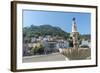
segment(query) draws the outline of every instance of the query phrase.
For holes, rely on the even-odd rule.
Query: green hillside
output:
[[[56,36],[63,37],[65,39],[67,39],[69,37],[69,33],[68,33],[64,31],[60,28],[58,27],[54,27],[50,25],[44,25],[36,26],[32,25],[29,27],[24,27],[23,30],[23,35],[29,37],[33,37],[44,36],[48,35],[52,36]]]
[[[58,37],[62,37],[62,38],[67,40],[68,39],[70,38],[70,33],[63,31],[61,28],[52,26],[50,25],[42,25],[38,26],[32,25],[28,27],[24,27],[23,30],[23,37],[29,37],[27,38],[36,37],[42,36],[45,37],[47,35],[49,35],[53,37],[58,36]],[[91,41],[90,40],[90,34],[86,34],[82,35],[80,33],[79,39],[83,39]],[[66,28],[66,30],[67,30],[67,29]]]

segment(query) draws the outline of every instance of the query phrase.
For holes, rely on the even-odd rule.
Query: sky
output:
[[[77,29],[80,34],[90,34],[91,32],[91,27],[90,29],[91,25],[91,19],[90,21],[91,17],[91,14],[89,13],[84,13],[80,12],[82,13],[76,12],[66,12],[52,11],[42,11],[28,10],[23,10],[23,27],[26,27],[32,25],[40,26],[41,25],[50,25],[54,26],[59,27],[63,30],[67,32],[71,32],[72,28],[72,20],[74,16],[76,20]]]

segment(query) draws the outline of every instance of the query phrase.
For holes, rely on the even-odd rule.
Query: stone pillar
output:
[[[79,39],[79,31],[78,33],[77,28],[75,18],[73,18],[72,21],[72,30],[71,35],[73,43],[73,45],[72,52],[75,57],[79,56],[78,55],[79,42],[78,37]]]

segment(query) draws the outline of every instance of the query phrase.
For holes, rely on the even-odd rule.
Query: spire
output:
[[[72,21],[72,32],[77,32],[77,28],[75,18],[73,18]]]

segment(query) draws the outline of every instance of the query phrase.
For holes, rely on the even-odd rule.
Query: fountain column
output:
[[[77,30],[76,21],[74,17],[72,20],[72,30],[71,35],[73,43],[73,47],[72,49],[73,55],[74,53],[77,57],[78,53],[79,43],[79,38],[78,40],[79,36],[79,32]]]

